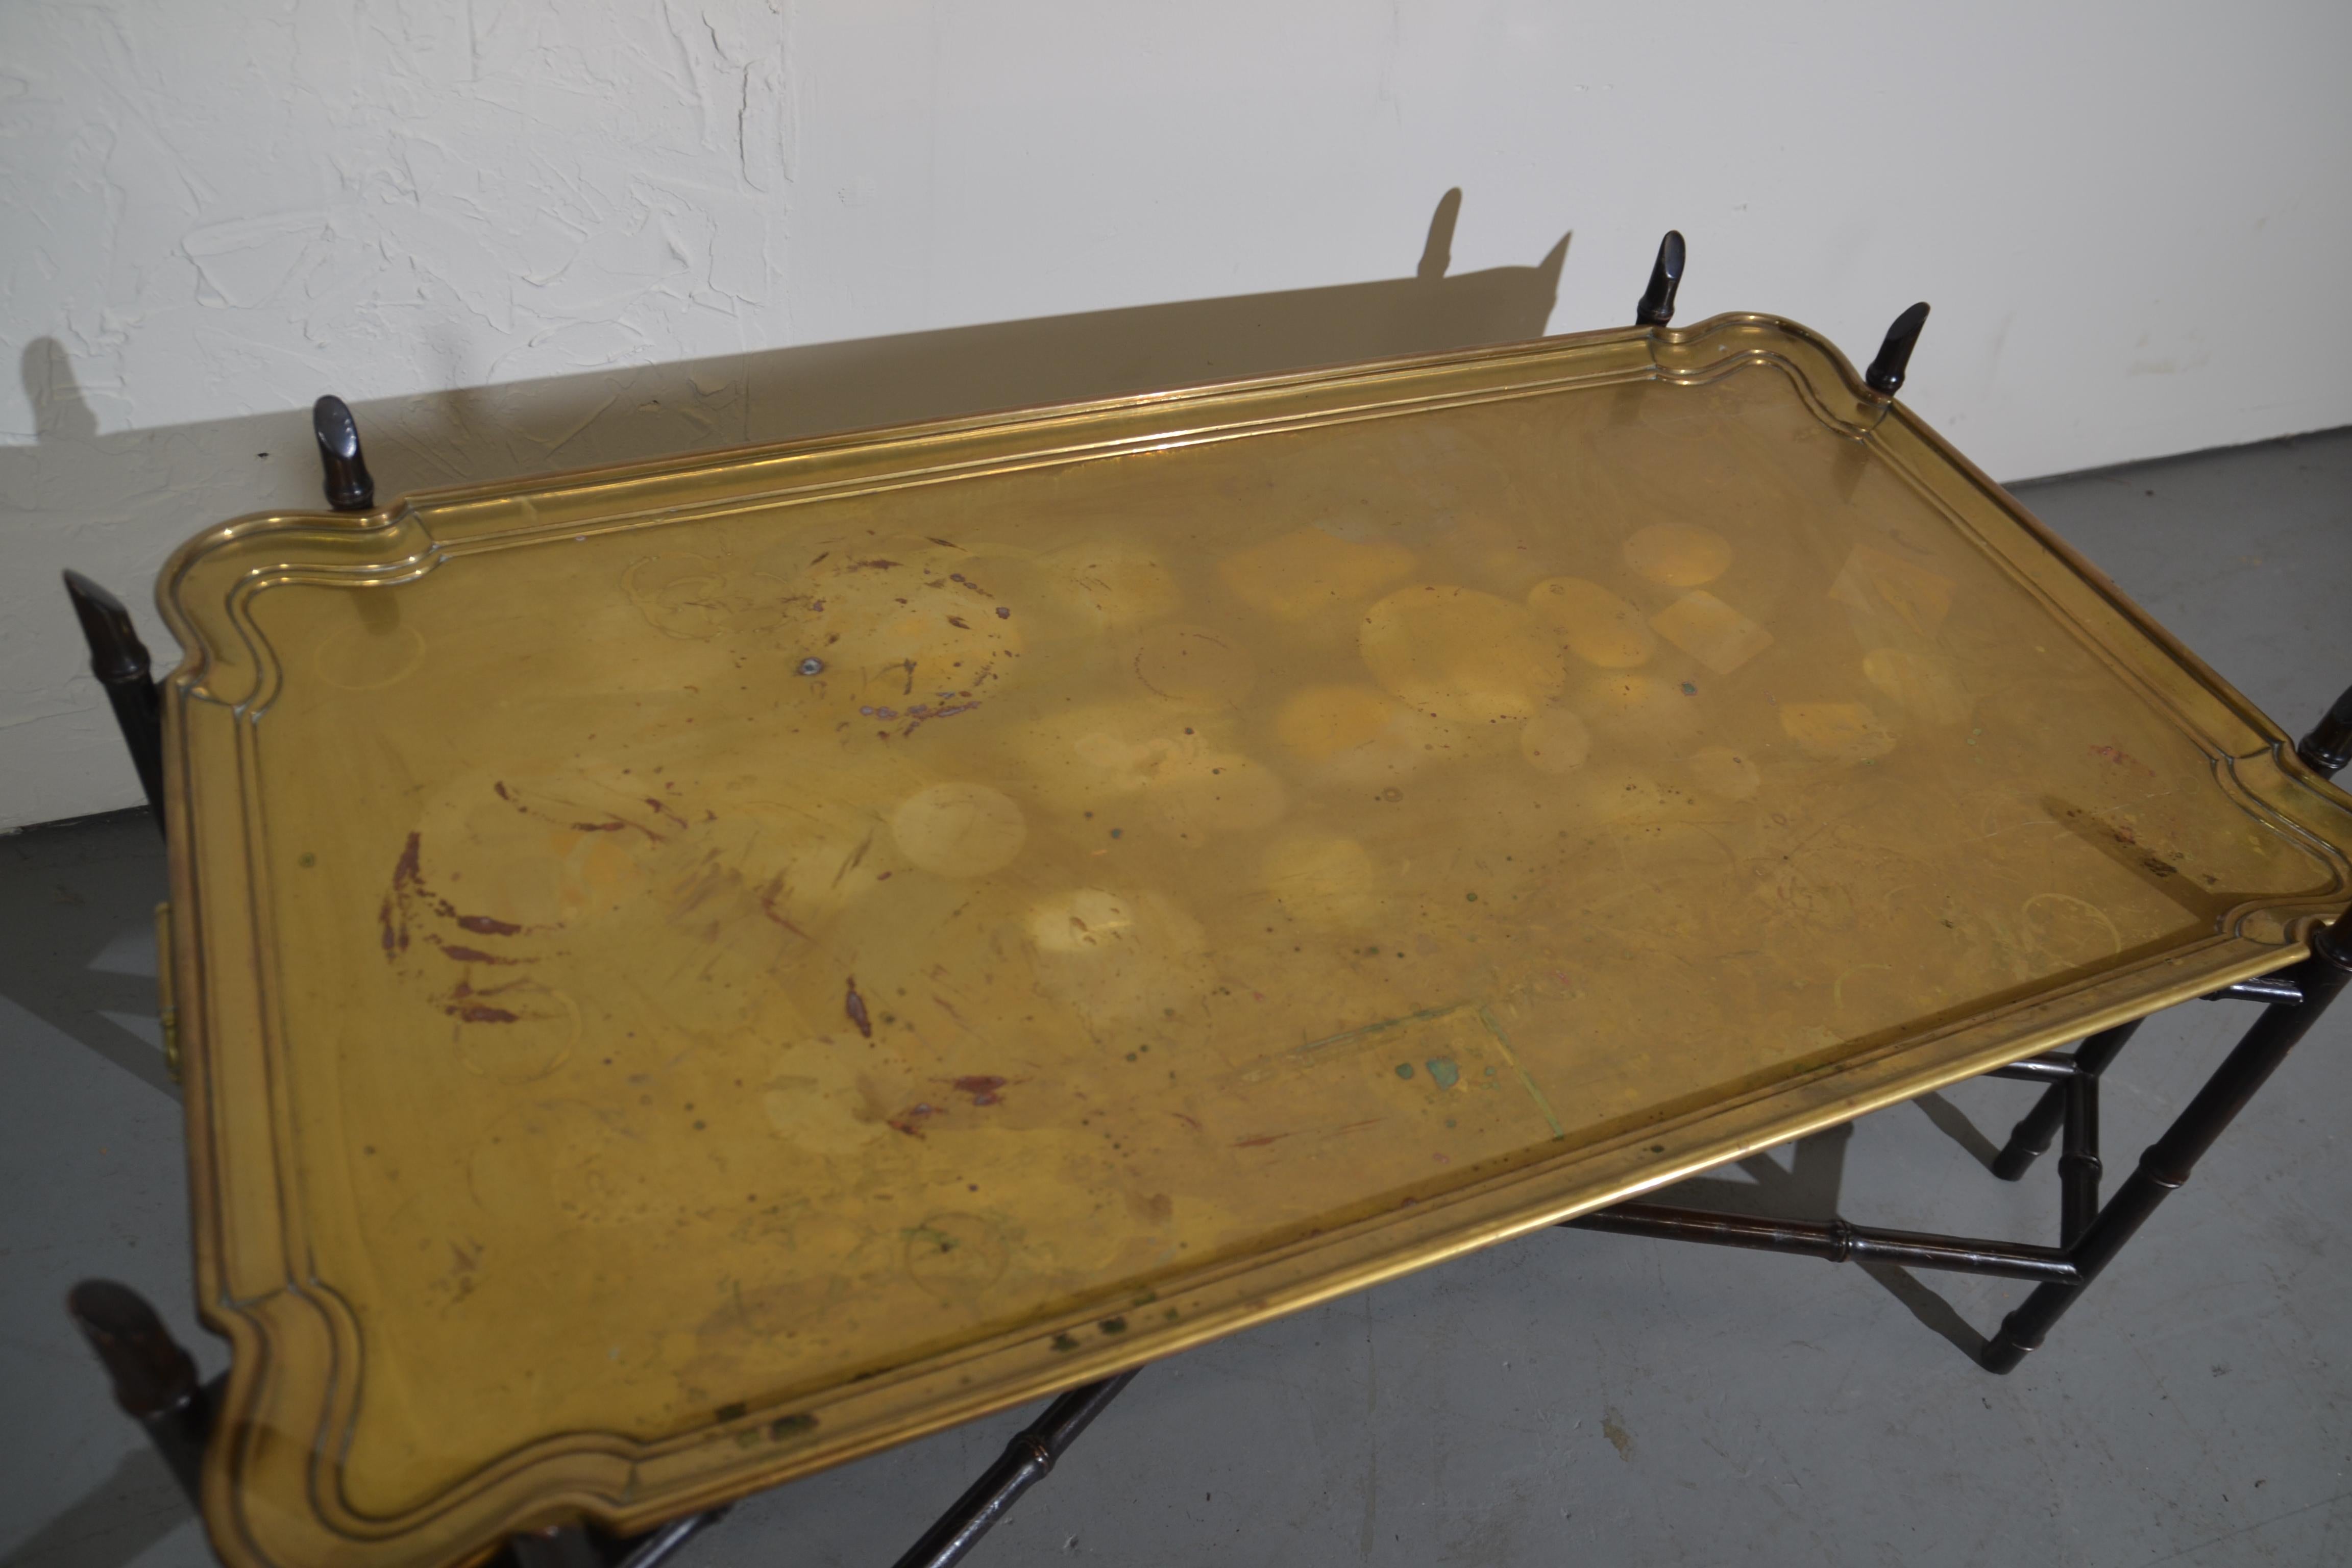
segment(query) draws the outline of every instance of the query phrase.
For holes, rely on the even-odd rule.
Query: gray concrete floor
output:
[[[1545,1233],[1283,1321],[1150,1369],[972,1559],[984,1565],[1066,1556],[1108,1563],[2098,1564],[2339,1563],[2352,1559],[2352,1176],[2339,1131],[2352,1097],[2352,1012],[2342,1011],[2308,1039],[2186,1187],[2021,1372],[1993,1379],[1965,1354],[2025,1287],[1568,1232]],[[112,1274],[151,1294],[192,1340],[177,1110],[159,1066],[148,911],[162,893],[159,844],[143,822],[115,820],[0,837],[0,1380],[11,1415],[0,1441],[0,1548],[11,1568],[170,1568],[206,1561],[200,1531],[72,1339],[58,1303],[71,1280]],[[2299,731],[2352,675],[2352,430],[2033,484],[2024,500],[2265,710]],[[2000,1184],[1981,1165],[2032,1091],[1979,1081],[1703,1179],[1687,1196],[1903,1226],[2034,1237],[2055,1229],[2049,1179]],[[1012,1412],[761,1496],[686,1551],[682,1568],[888,1563],[1027,1417]],[[2249,1010],[2192,1004],[2147,1028],[2108,1078],[2108,1163],[2120,1170],[2202,1078]]]

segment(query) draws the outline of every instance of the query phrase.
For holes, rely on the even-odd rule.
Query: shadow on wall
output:
[[[1570,239],[1565,236],[1535,265],[1448,274],[1460,190],[1440,199],[1413,275],[1366,283],[1144,306],[761,352],[362,402],[354,405],[382,500],[415,490],[1008,408],[1070,401],[1538,337],[1545,331]],[[37,444],[0,448],[0,540],[10,571],[0,574],[0,722],[13,742],[0,756],[0,827],[131,805],[140,798],[58,580],[68,566],[99,577],[131,605],[162,665],[173,659],[147,599],[168,552],[203,527],[246,512],[324,510],[308,404],[333,384],[286,388],[298,405],[278,413],[100,435],[61,344],[44,337],[24,349],[20,367],[36,415]]]
[[[415,489],[994,410],[1078,400],[1537,337],[1546,330],[1570,241],[1566,235],[1537,265],[1447,274],[1461,192],[1442,197],[1412,278],[1128,308],[641,366],[353,404],[383,500]],[[308,398],[335,386],[301,389],[303,406],[282,413],[100,437],[59,344],[45,338],[26,347],[22,366],[40,432],[37,447],[0,449],[0,492],[75,509],[81,527],[119,528],[138,510],[153,563],[197,527],[245,510],[321,505],[308,426]],[[145,521],[165,489],[177,492],[169,521]],[[193,478],[205,499],[185,493]]]

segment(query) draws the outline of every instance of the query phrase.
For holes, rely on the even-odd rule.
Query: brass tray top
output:
[[[1820,338],[1770,316],[1729,317],[422,495],[370,514],[255,516],[205,532],[171,562],[160,596],[188,653],[167,693],[175,981],[186,1069],[201,1301],[235,1358],[205,1493],[213,1540],[232,1564],[442,1564],[576,1512],[632,1530],[1490,1244],[2301,957],[2310,922],[2347,904],[2352,803],[2294,760],[2283,733]]]

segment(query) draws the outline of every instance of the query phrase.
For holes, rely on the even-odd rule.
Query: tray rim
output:
[[[726,448],[535,477],[420,490],[366,514],[255,512],[201,532],[171,556],[157,597],[185,656],[166,683],[167,809],[174,916],[170,963],[182,1023],[200,1314],[233,1344],[232,1377],[205,1476],[205,1511],[217,1548],[238,1568],[289,1560],[261,1539],[307,1539],[345,1562],[453,1562],[505,1533],[582,1512],[619,1529],[635,1529],[1140,1363],[1663,1185],[1713,1165],[1914,1097],[2088,1031],[2300,960],[2312,921],[2340,906],[2348,883],[2344,855],[2278,799],[2289,787],[2315,791],[2324,816],[2352,812],[2352,800],[2302,765],[2279,727],[1908,409],[1864,387],[1849,362],[1821,336],[1776,316],[1731,312],[1681,329],[1616,329]],[[2267,901],[2293,923],[2284,943],[2220,934],[2032,999],[2040,1020],[1962,1021],[1866,1049],[1767,1087],[1425,1199],[1410,1222],[1378,1215],[1209,1270],[1209,1285],[1291,1254],[1345,1257],[1282,1286],[1184,1316],[1179,1331],[1088,1347],[1029,1373],[929,1400],[919,1414],[868,1419],[856,1436],[726,1470],[672,1475],[667,1458],[705,1451],[748,1423],[717,1423],[649,1444],[599,1433],[549,1439],[505,1454],[425,1502],[390,1519],[363,1519],[322,1493],[333,1467],[324,1453],[304,1464],[288,1426],[266,1418],[300,1402],[299,1342],[324,1342],[327,1393],[313,1429],[321,1436],[352,1411],[333,1392],[350,1315],[326,1287],[285,1276],[270,1297],[232,1299],[216,1179],[224,1174],[203,928],[207,899],[198,873],[189,719],[195,704],[233,716],[232,765],[246,782],[252,721],[268,707],[266,681],[232,703],[205,687],[232,652],[213,616],[188,614],[182,595],[249,545],[371,544],[366,581],[404,582],[454,556],[572,531],[550,521],[526,532],[472,525],[467,510],[715,469],[742,471],[993,436],[1018,437],[1132,416],[1159,416],[1294,393],[1370,395],[1384,382],[1463,368],[1522,366],[1583,351],[1625,350],[1623,379],[1703,380],[1759,358],[1753,348],[1712,364],[1694,363],[1704,344],[1740,332],[1790,343],[1813,366],[1783,363],[1819,416],[1857,436],[1889,436],[1956,476],[2049,558],[2056,586],[2079,589],[2144,647],[2118,651],[2054,597],[2045,605],[2126,674],[2175,674],[2240,728],[2239,750],[2207,733],[2156,683],[2142,693],[2197,735],[2247,808],[2328,848],[2338,883],[2325,898]],[[1045,1340],[1061,1318],[877,1379],[823,1408],[870,1401]],[[304,1468],[310,1518],[257,1527],[241,1472],[281,1476]],[[1187,444],[1166,431],[1137,447],[1117,442],[1034,449],[1034,462],[1063,462]],[[2194,969],[2125,1001],[2099,999],[2146,967],[2189,963]],[[284,560],[241,573],[231,601],[301,574]],[[248,856],[263,825],[252,791],[240,781],[234,816]],[[1517,1193],[1589,1165],[1610,1173],[1566,1194]],[[1514,388],[1522,396],[1607,380],[1586,372]],[[1196,440],[1247,437],[1286,420],[1185,432]],[[253,874],[229,915],[257,919],[262,879]],[[1490,1212],[1474,1224],[1436,1222],[1472,1205]],[[1388,414],[1410,412],[1414,399],[1360,405]],[[1941,1053],[1925,1073],[1905,1063],[1932,1047]],[[383,558],[415,533],[429,547]],[[602,525],[626,529],[651,521],[641,512]],[[312,1322],[291,1321],[303,1297]],[[1435,395],[1440,407],[1480,399]]]

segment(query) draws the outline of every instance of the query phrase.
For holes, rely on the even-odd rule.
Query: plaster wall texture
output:
[[[1936,305],[1906,396],[1996,476],[2044,474],[2352,422],[2352,295],[2341,284],[2351,240],[2352,10],[2324,3],[1803,5],[1197,0],[1185,7],[659,0],[14,0],[0,21],[0,331],[24,377],[0,395],[0,827],[121,806],[138,798],[56,583],[68,564],[114,584],[169,661],[147,589],[170,548],[203,525],[254,510],[319,505],[307,405],[333,390],[358,410],[383,497],[417,487],[1623,321],[1666,226],[1693,247],[1678,320],[1757,308],[1803,320],[1865,360],[1891,316],[1916,297]]]

